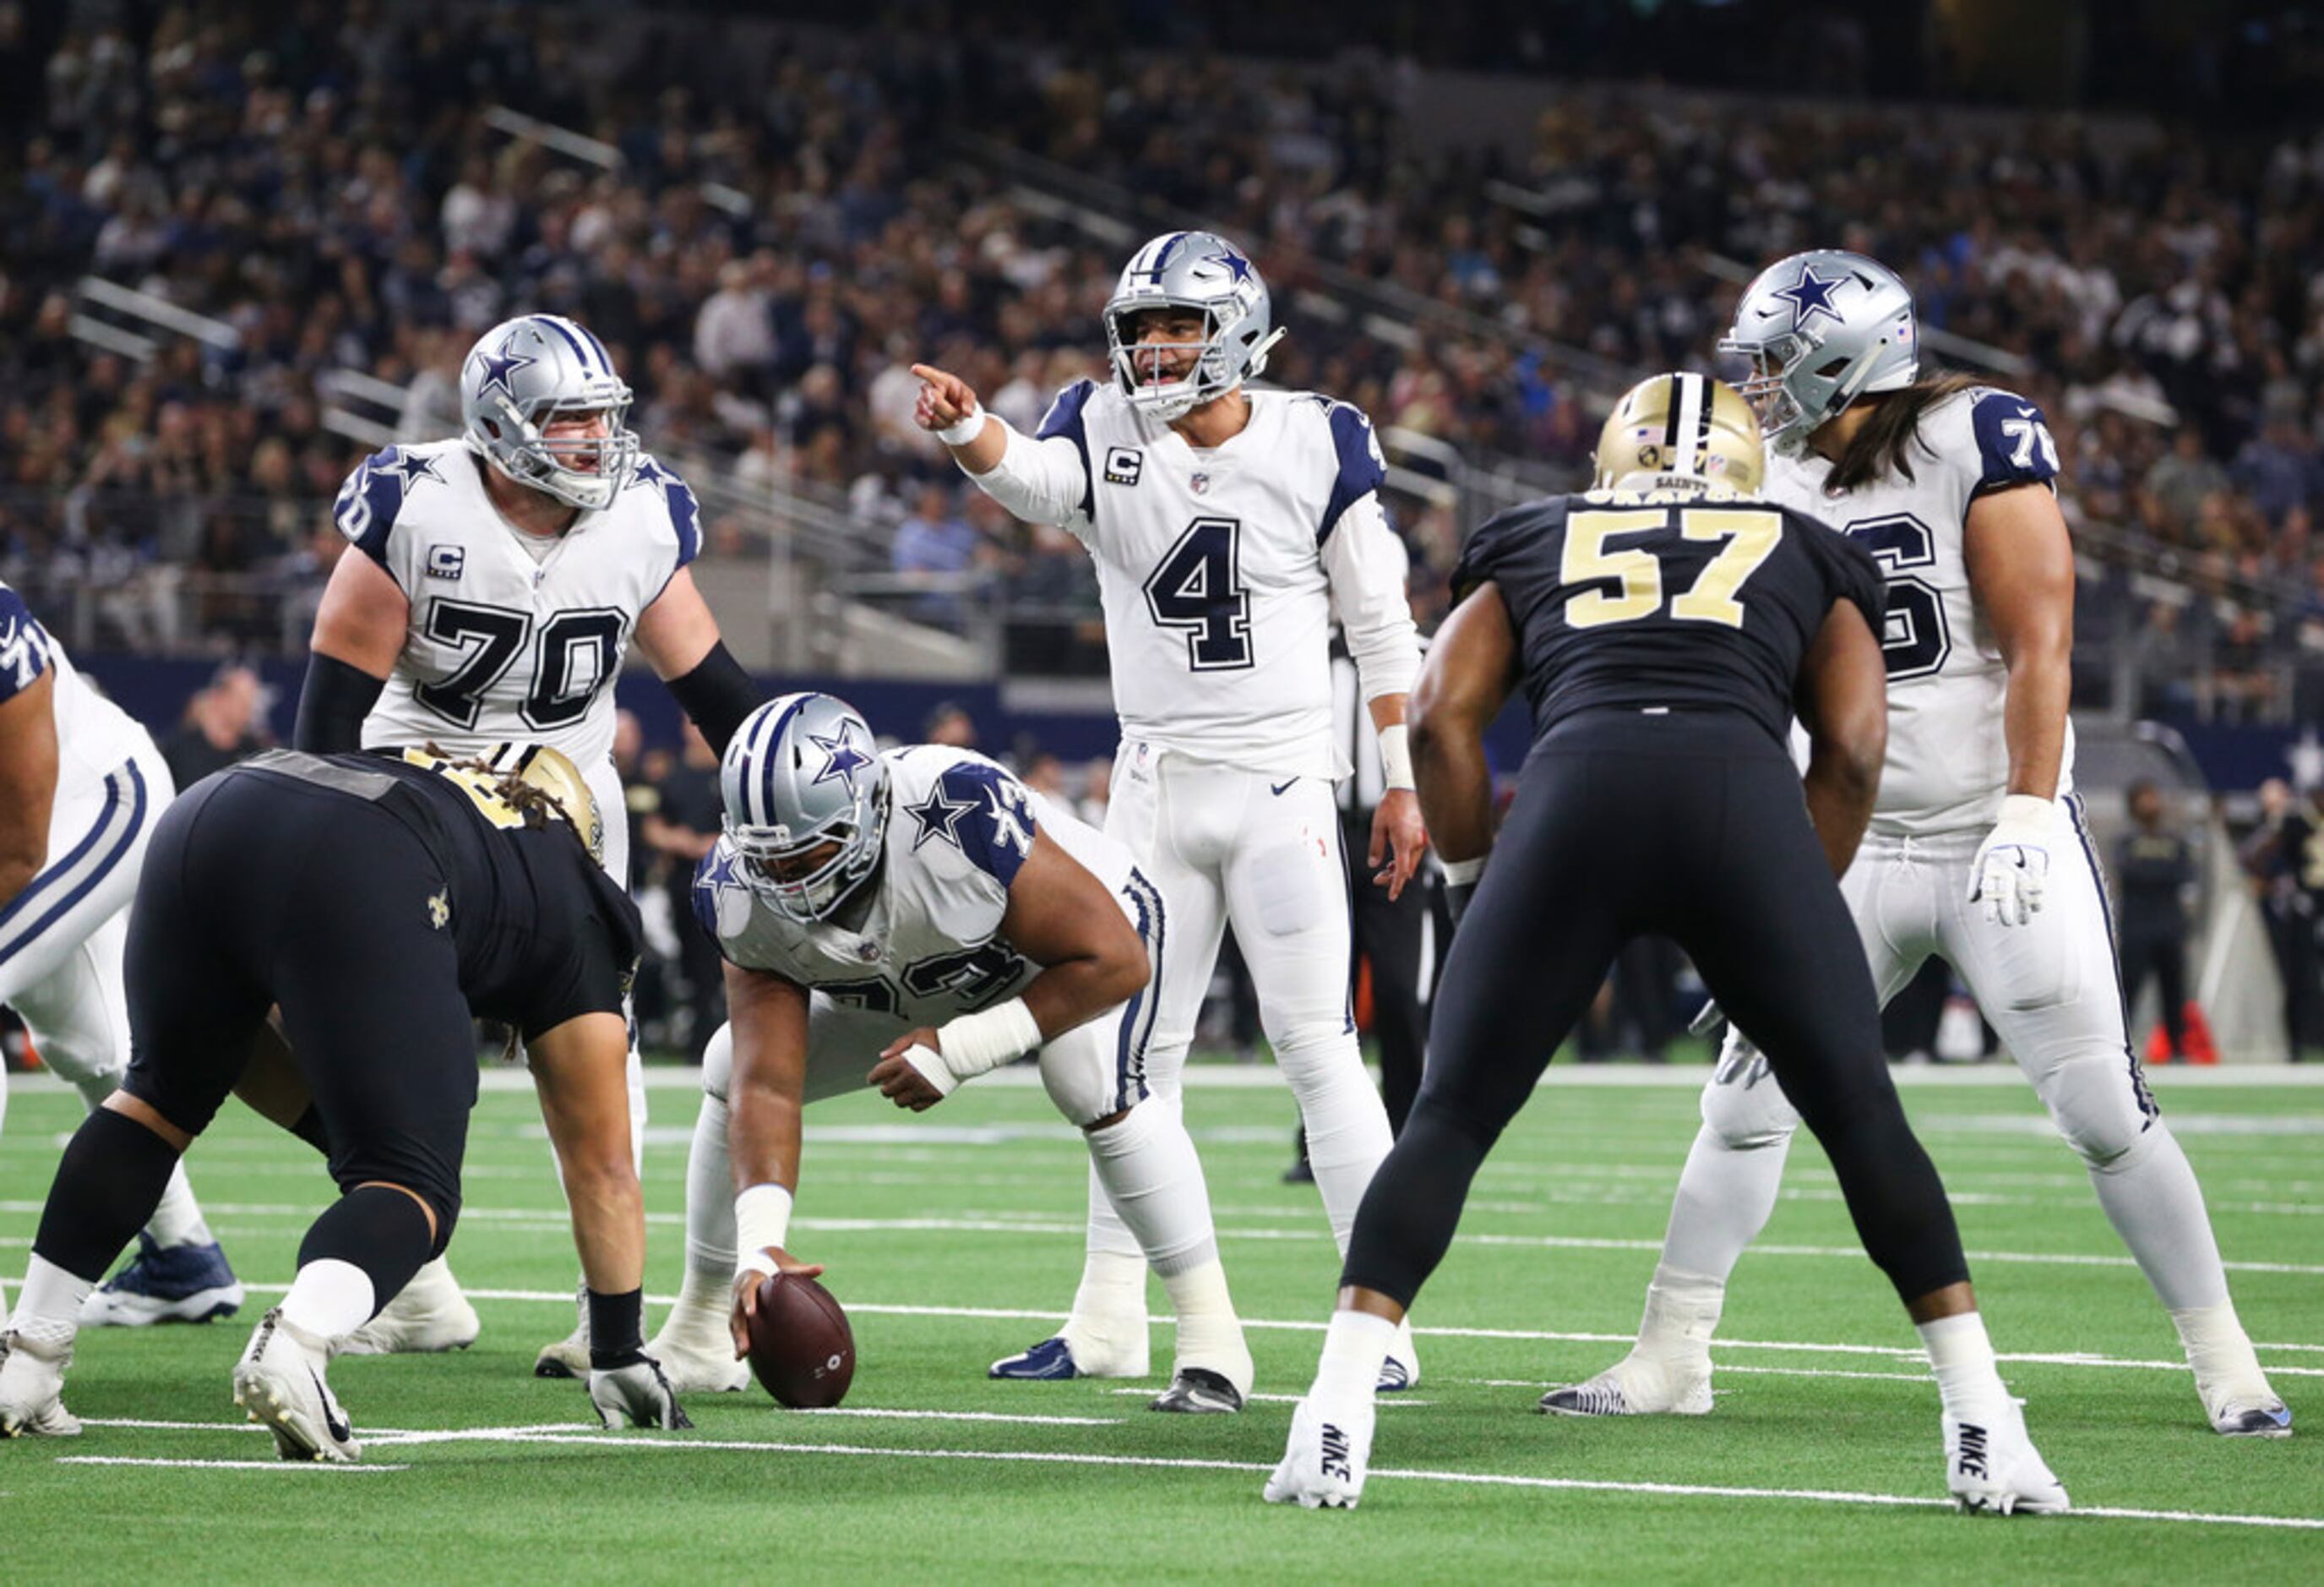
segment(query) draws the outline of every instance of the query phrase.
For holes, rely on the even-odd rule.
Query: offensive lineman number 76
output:
[[[1671,509],[1655,507],[1627,510],[1593,510],[1573,514],[1568,521],[1560,569],[1561,582],[1568,586],[1618,579],[1622,592],[1617,595],[1592,589],[1573,595],[1565,608],[1566,622],[1575,629],[1635,621],[1655,614],[1663,604],[1662,565],[1656,555],[1644,549],[1607,550],[1605,541],[1615,535],[1651,532],[1669,526]],[[1780,513],[1737,509],[1692,508],[1678,512],[1681,537],[1686,540],[1725,542],[1690,587],[1671,600],[1670,614],[1675,619],[1742,627],[1745,614],[1737,593],[1781,542],[1784,523]]]

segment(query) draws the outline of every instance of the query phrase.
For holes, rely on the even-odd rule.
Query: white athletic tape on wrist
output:
[[[1416,787],[1414,768],[1409,745],[1409,729],[1406,724],[1397,724],[1380,730],[1378,734],[1386,789],[1413,790]]]
[[[963,447],[971,444],[982,435],[987,416],[980,402],[973,402],[970,411],[951,427],[936,432],[938,439],[948,447]]]
[[[975,1077],[1038,1047],[1044,1042],[1040,1029],[1020,996],[981,1012],[957,1017],[938,1029],[941,1064],[956,1083]]]
[[[784,1249],[787,1241],[788,1219],[793,1206],[793,1193],[772,1182],[750,1186],[735,1197],[737,1247],[736,1277],[750,1272],[770,1274],[775,1267],[763,1254],[767,1249]]]
[[[905,1049],[901,1056],[906,1063],[942,1096],[949,1096],[959,1082],[949,1069],[942,1054],[923,1045],[915,1043]]]
[[[1454,861],[1439,859],[1446,883],[1454,886],[1475,884],[1486,863],[1487,856],[1479,856],[1471,860]]]

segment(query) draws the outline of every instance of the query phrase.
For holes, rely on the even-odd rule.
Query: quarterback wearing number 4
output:
[[[1112,378],[1067,386],[1032,438],[985,413],[958,378],[922,365],[919,415],[980,487],[1022,520],[1066,527],[1090,548],[1098,567],[1115,704],[1122,729],[1105,826],[1161,889],[1173,925],[1174,952],[1161,973],[1149,1080],[1157,1097],[1177,1108],[1179,1076],[1225,926],[1231,921],[1252,973],[1267,1037],[1301,1108],[1314,1177],[1342,1252],[1365,1187],[1391,1142],[1385,1108],[1362,1067],[1348,992],[1351,927],[1333,781],[1350,771],[1335,744],[1328,636],[1336,612],[1379,738],[1388,776],[1367,861],[1393,898],[1408,882],[1427,843],[1412,787],[1404,711],[1420,660],[1397,549],[1378,495],[1386,470],[1368,419],[1357,409],[1314,393],[1250,389],[1275,340],[1268,291],[1249,257],[1215,235],[1183,231],[1152,239],[1130,260],[1104,311]],[[1071,1315],[1058,1336],[993,1366],[995,1377],[1136,1376],[1146,1371],[1145,1263],[1093,1182],[1087,1264]],[[1388,1353],[1384,1385],[1406,1387],[1418,1371],[1408,1332]],[[1249,1384],[1220,1382],[1208,1409],[1238,1409]]]
[[[468,755],[505,741],[554,747],[582,770],[599,808],[617,812],[625,803],[611,756],[615,709],[612,685],[632,639],[713,745],[723,748],[758,700],[754,686],[728,651],[687,567],[701,546],[697,506],[687,484],[647,452],[624,420],[632,397],[603,344],[584,327],[558,316],[531,313],[489,329],[472,348],[461,373],[464,434],[445,440],[389,447],[365,460],[346,482],[334,508],[336,524],[361,554],[340,558],[317,617],[295,743],[310,753],[431,745]],[[477,1334],[476,1316],[438,1259],[345,1350],[423,1351],[465,1346]],[[586,1324],[570,1338],[542,1350],[536,1370],[545,1376],[580,1376],[588,1370]],[[627,825],[609,821],[603,857],[608,873],[627,885]],[[634,1051],[631,1062],[632,1126],[641,1142],[646,1108]]]
[[[1868,549],[1888,576],[1884,638],[1891,725],[1877,807],[1842,887],[1884,1003],[1934,954],[1958,972],[2086,1167],[2102,1206],[2177,1326],[2208,1420],[2221,1435],[2286,1435],[2292,1415],[2271,1388],[2236,1313],[2198,1182],[2146,1088],[2127,1042],[2103,880],[2072,779],[2073,738],[2068,715],[2073,568],[2067,528],[2053,496],[2058,456],[2039,409],[2014,394],[1955,377],[1919,382],[1913,299],[1895,273],[1861,254],[1817,250],[1771,264],[1744,292],[1723,351],[1748,357],[1770,450],[1766,494],[1820,518]],[[1799,1114],[1740,1036],[1731,1035],[1702,1103],[1703,1122],[1683,1171],[1635,1351],[1605,1374],[1546,1396],[1542,1408],[1566,1414],[1707,1413],[1711,1407],[1710,1350],[1729,1272],[1771,1213]]]

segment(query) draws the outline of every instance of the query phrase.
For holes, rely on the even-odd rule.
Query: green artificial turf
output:
[[[1168,1364],[1169,1329],[1155,1327],[1155,1376],[1139,1385],[990,1383],[985,1363],[1047,1334],[1079,1273],[1084,1154],[1034,1086],[983,1083],[917,1119],[863,1096],[814,1110],[792,1244],[851,1309],[862,1364],[839,1413],[784,1413],[760,1393],[692,1398],[693,1434],[597,1433],[581,1387],[528,1375],[536,1348],[570,1327],[576,1263],[532,1099],[491,1089],[474,1121],[465,1213],[451,1259],[484,1318],[477,1345],[450,1357],[343,1360],[331,1380],[368,1447],[360,1470],[281,1466],[229,1404],[228,1371],[251,1324],[290,1278],[299,1236],[330,1189],[309,1149],[232,1107],[189,1159],[195,1185],[253,1297],[232,1322],[83,1334],[66,1402],[91,1424],[80,1439],[0,1444],[0,1582],[90,1582],[139,1570],[171,1581],[745,1580],[1277,1581],[2318,1580],[2324,1567],[2324,1087],[2212,1085],[2165,1073],[2156,1087],[2207,1188],[2244,1316],[2304,1430],[2291,1441],[2223,1440],[2208,1432],[2168,1322],[2023,1084],[1907,1084],[1906,1103],[1953,1192],[1993,1336],[2002,1352],[2080,1358],[2005,1364],[2041,1447],[2084,1513],[2057,1520],[1971,1518],[1942,1508],[1936,1396],[1895,1298],[1859,1253],[1821,1151],[1800,1143],[1774,1223],[1735,1277],[1720,1332],[1718,1409],[1710,1417],[1573,1421],[1531,1414],[1539,1390],[1610,1363],[1631,1331],[1697,1112],[1692,1086],[1557,1069],[1480,1176],[1458,1243],[1417,1306],[1424,1380],[1380,1416],[1370,1483],[1356,1513],[1309,1513],[1262,1505],[1258,1490],[1313,1368],[1337,1266],[1313,1187],[1284,1186],[1294,1108],[1279,1087],[1195,1084],[1187,1095],[1263,1397],[1239,1417],[1168,1418],[1142,1408]],[[0,1140],[0,1267],[12,1294],[77,1097],[45,1084],[15,1089]],[[677,1288],[689,1091],[656,1088],[647,1173],[652,1296]],[[2299,1518],[2305,1529],[2218,1518]],[[1047,1419],[941,1419],[936,1411]]]

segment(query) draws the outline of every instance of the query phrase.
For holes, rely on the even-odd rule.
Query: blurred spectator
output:
[[[2324,885],[2324,828],[2300,809],[2288,783],[2271,778],[2258,789],[2262,820],[2242,844],[2238,855],[2257,892],[2284,991],[2284,1020],[2288,1047],[2296,1060],[2324,1043],[2324,980],[2319,979],[2317,899]]]
[[[209,683],[190,698],[180,726],[160,746],[177,789],[182,791],[204,778],[257,753],[268,746],[261,712],[264,692],[255,670],[238,662],[221,666]]]
[[[690,891],[696,865],[715,847],[722,828],[717,753],[688,719],[680,759],[659,777],[655,807],[644,816],[641,827],[648,846],[669,861],[664,885],[680,947],[678,967],[685,986],[685,1027],[672,1033],[672,1041],[698,1064],[704,1047],[725,1017],[722,962],[717,943],[694,916]]]
[[[974,722],[965,708],[954,702],[946,701],[939,704],[930,712],[924,724],[923,743],[973,751],[978,748],[979,739]]]
[[[1110,754],[1093,759],[1084,770],[1083,789],[1078,808],[1082,820],[1102,832],[1104,828],[1110,802],[1110,787],[1114,758]]]
[[[2114,874],[2117,895],[2117,931],[2122,988],[2126,1014],[2134,1012],[2149,976],[2158,984],[2162,1022],[2173,1058],[2186,1057],[2186,953],[2198,874],[2193,849],[2172,824],[2163,791],[2151,781],[2140,780],[2127,789],[2126,803],[2134,826],[2116,849]]]

